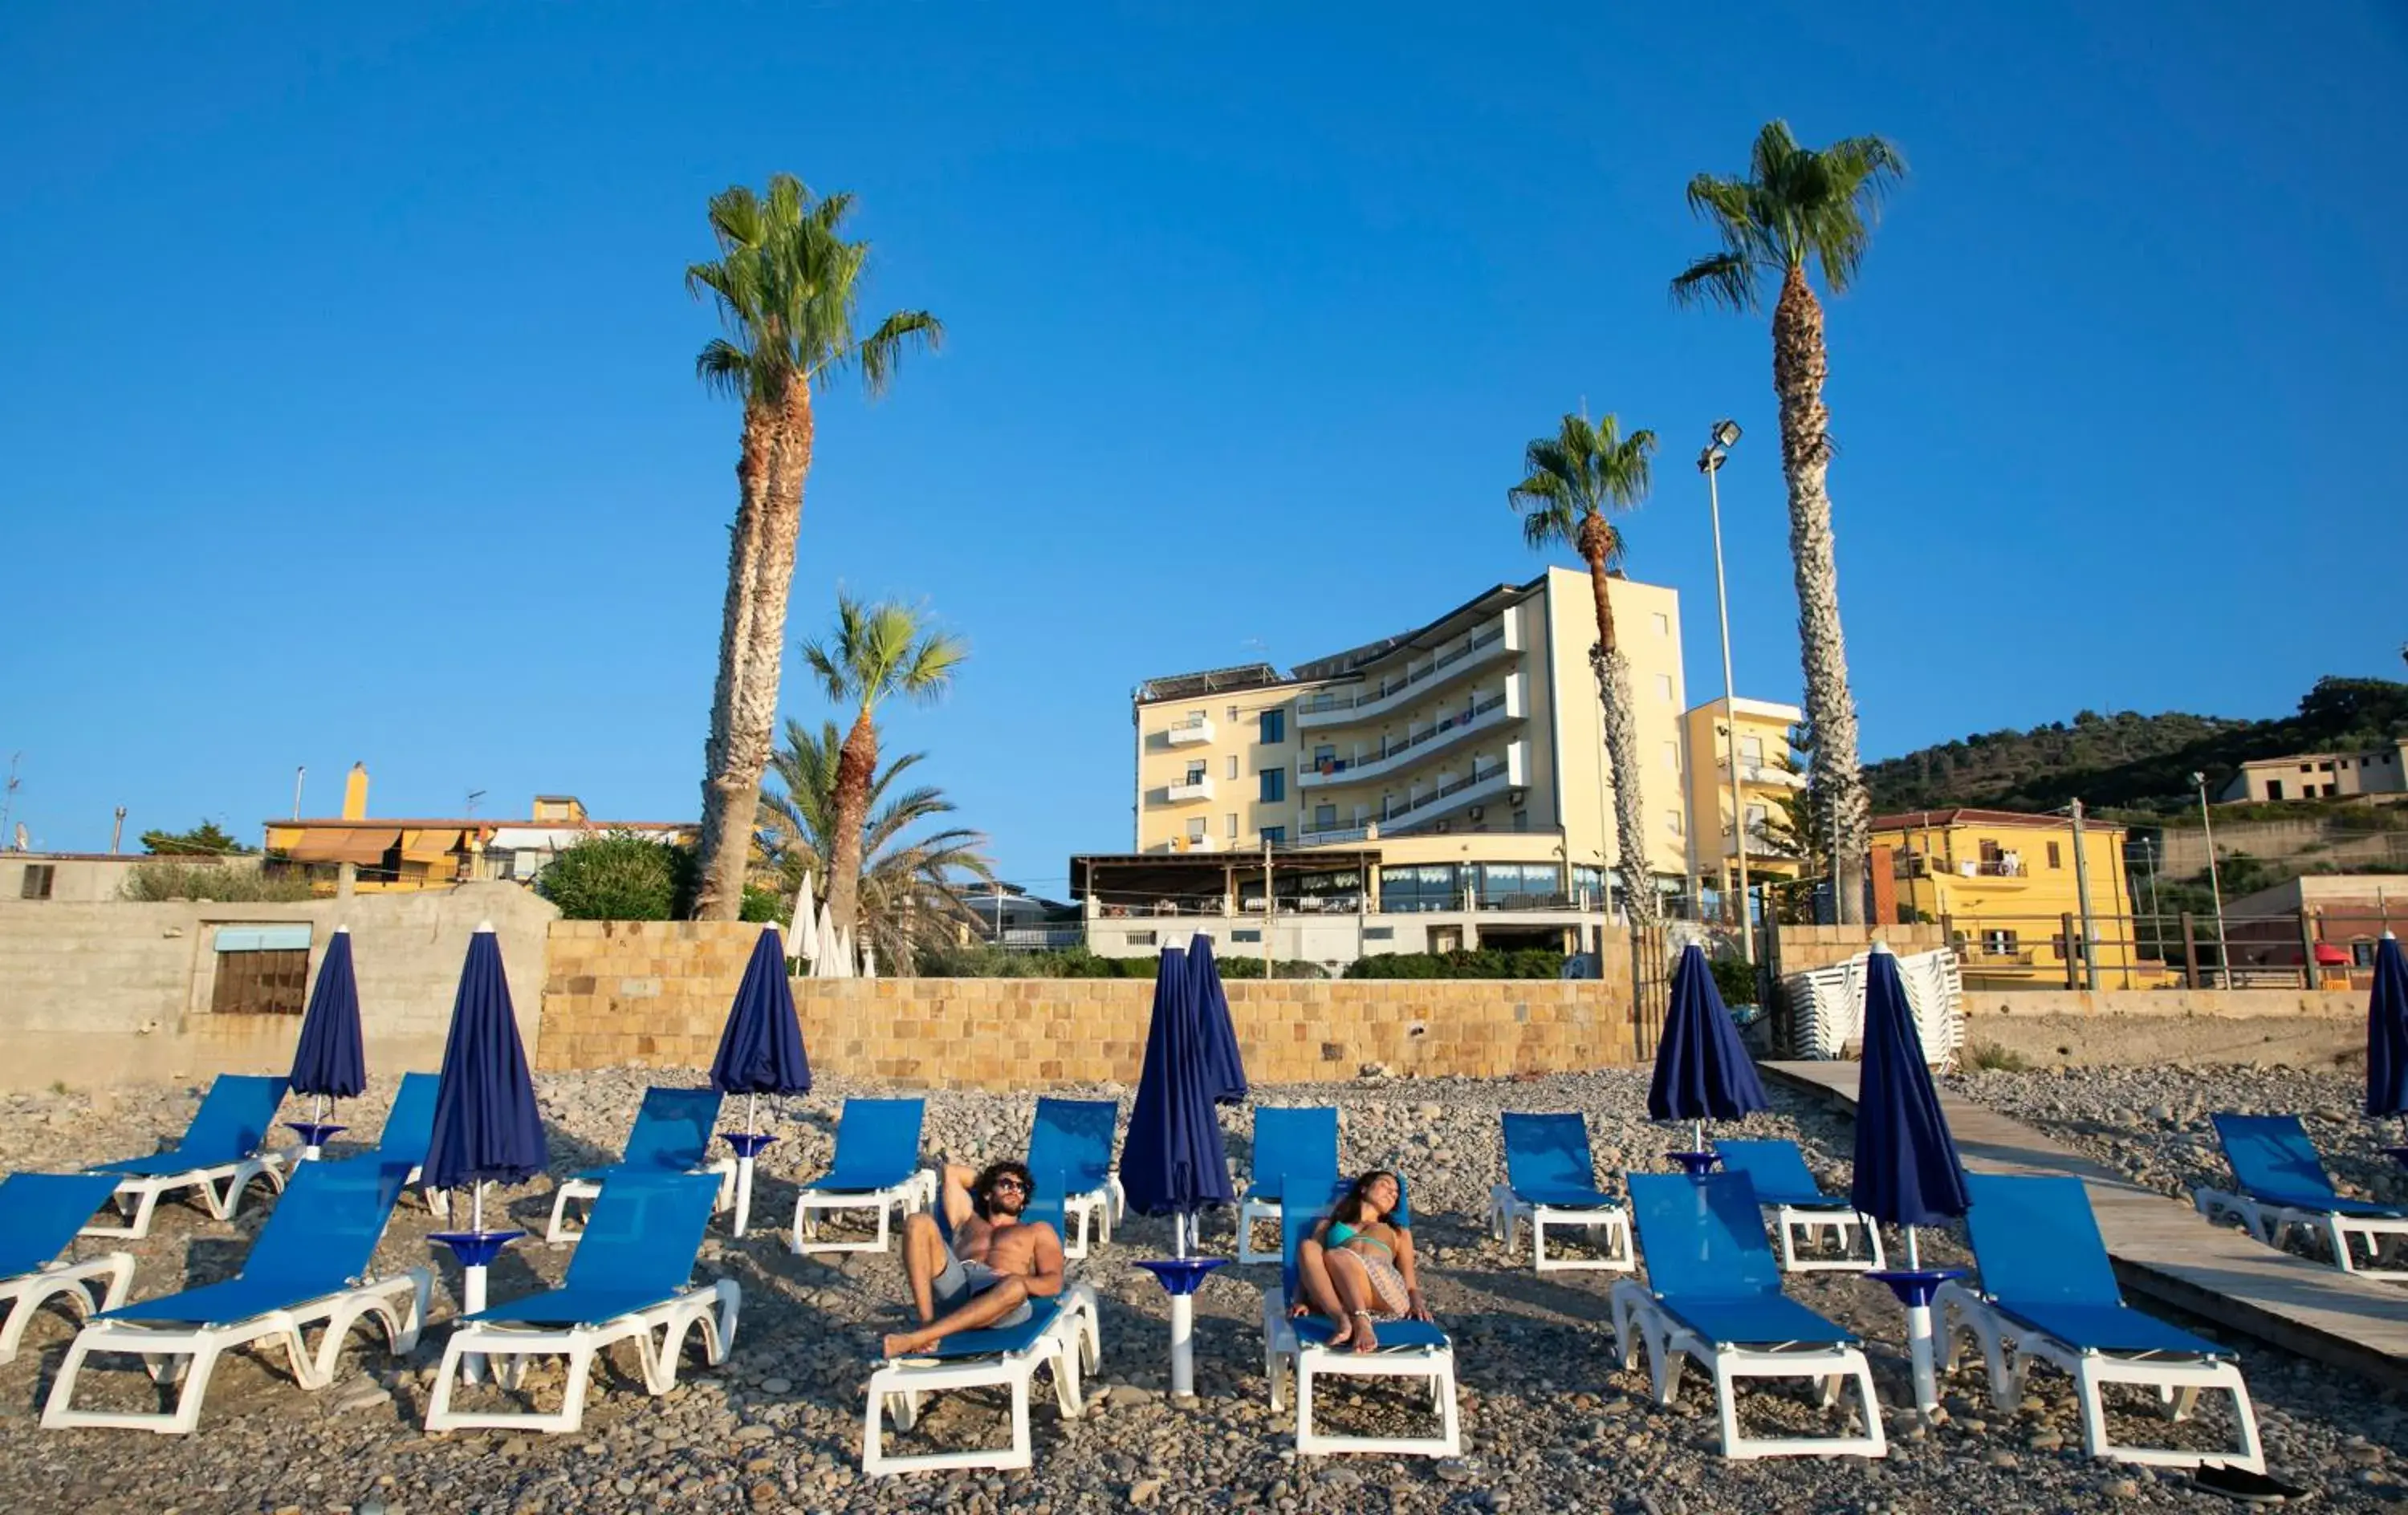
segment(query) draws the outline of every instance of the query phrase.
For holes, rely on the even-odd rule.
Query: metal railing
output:
[[[1377,752],[1359,760],[1342,759],[1298,759],[1298,776],[1340,773],[1399,756],[1450,735],[1459,735],[1469,726],[1507,704],[1507,694],[1500,693],[1469,706],[1461,715],[1444,718],[1430,729],[1392,743],[1384,742]]]
[[[1500,625],[1472,636],[1465,645],[1440,654],[1422,668],[1411,670],[1400,679],[1383,682],[1377,690],[1351,695],[1318,694],[1299,704],[1300,713],[1316,714],[1377,703],[1439,675],[1447,668],[1503,639],[1504,632]]]
[[[1440,786],[1428,794],[1392,804],[1383,812],[1381,819],[1383,822],[1400,818],[1434,806],[1450,797],[1480,784],[1496,779],[1506,772],[1507,765],[1501,762],[1484,770],[1476,769],[1469,776]]]

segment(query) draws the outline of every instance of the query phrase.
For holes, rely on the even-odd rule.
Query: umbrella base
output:
[[[1191,1295],[1197,1292],[1211,1271],[1227,1264],[1229,1259],[1214,1257],[1137,1261],[1135,1265],[1151,1272],[1168,1293],[1175,1297]]]
[[[1916,1269],[1872,1271],[1864,1277],[1887,1285],[1902,1305],[1914,1308],[1928,1306],[1941,1284],[1968,1276],[1967,1269]]]
[[[722,1132],[720,1136],[739,1158],[752,1159],[779,1139],[775,1135],[753,1133]]]
[[[1722,1162],[1720,1153],[1711,1151],[1672,1151],[1663,1154],[1670,1161],[1678,1165],[1686,1175],[1695,1178],[1710,1175]]]
[[[491,1265],[509,1243],[527,1235],[523,1230],[431,1233],[428,1239],[445,1244],[453,1251],[455,1258],[464,1268],[480,1268]]]
[[[316,1122],[292,1122],[284,1123],[300,1136],[304,1150],[302,1154],[303,1160],[315,1160],[322,1148],[335,1136],[348,1129],[344,1124]]]

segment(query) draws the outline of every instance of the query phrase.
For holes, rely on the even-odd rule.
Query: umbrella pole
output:
[[[463,1270],[462,1314],[472,1316],[487,1308],[487,1266],[481,1263],[465,1265]],[[483,1360],[481,1354],[466,1354],[462,1361],[463,1382],[471,1384],[481,1382],[483,1378]],[[472,1185],[472,1232],[481,1235],[484,1230],[482,1220],[482,1202],[485,1180],[478,1179]]]
[[[1931,1305],[1928,1292],[1919,1292],[1907,1303],[1906,1313],[1913,1381],[1918,1409],[1928,1416],[1938,1408]],[[1903,1227],[1907,1272],[1921,1272],[1916,1226]]]
[[[731,1235],[740,1239],[747,1232],[753,1175],[755,1142],[749,1139],[738,1144],[736,1188]],[[744,1135],[750,1137],[758,1134],[757,1115],[757,1093],[748,1093]]]
[[[1173,1293],[1170,1301],[1171,1353],[1171,1393],[1174,1397],[1193,1397],[1195,1393],[1193,1339],[1193,1297],[1188,1292]],[[1174,1255],[1182,1259],[1187,1258],[1189,1251],[1189,1215],[1182,1213],[1174,1216]]]
[[[1693,1135],[1691,1151],[1702,1154],[1706,1151],[1702,1131],[1702,1120],[1692,1120]]]

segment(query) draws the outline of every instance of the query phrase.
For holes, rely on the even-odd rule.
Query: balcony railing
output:
[[[1300,759],[1297,765],[1299,782],[1340,782],[1392,772],[1400,765],[1395,762],[1434,743],[1460,737],[1510,703],[1507,693],[1500,692],[1440,721],[1430,729],[1393,742],[1383,742],[1380,750],[1358,761],[1335,758],[1326,760]],[[1507,715],[1506,720],[1520,719],[1518,713]],[[1490,726],[1503,723],[1490,721]]]
[[[1416,812],[1428,809],[1454,796],[1481,784],[1502,779],[1508,773],[1508,765],[1500,762],[1439,787],[1428,794],[1391,803],[1381,818],[1383,823],[1403,819]]]
[[[1740,765],[1740,779],[1744,783],[1802,790],[1807,781],[1806,776],[1784,767],[1743,761]],[[1718,761],[1717,767],[1727,784],[1731,767],[1730,759],[1727,756]]]
[[[1326,826],[1307,822],[1298,828],[1299,841],[1307,845],[1323,845],[1341,842],[1371,840],[1376,836],[1377,822],[1352,822],[1340,823],[1334,822]]]
[[[1433,679],[1440,678],[1507,639],[1505,627],[1499,622],[1469,637],[1465,643],[1440,654],[1427,665],[1383,681],[1376,689],[1364,689],[1346,694],[1326,692],[1306,698],[1298,705],[1299,717],[1309,722],[1314,717],[1341,715],[1384,704]]]
[[[1191,715],[1165,731],[1165,741],[1171,746],[1208,744],[1214,739],[1215,732],[1212,722],[1200,712]]]
[[[1183,780],[1174,781],[1168,785],[1165,792],[1167,801],[1173,804],[1212,799],[1213,793],[1213,782],[1209,774],[1195,774]]]
[[[1970,859],[1957,860],[1952,866],[1947,861],[1909,854],[1898,857],[1894,863],[1894,878],[1915,879],[1936,876],[1946,877],[2013,879],[2029,877],[2030,867],[2022,858]]]

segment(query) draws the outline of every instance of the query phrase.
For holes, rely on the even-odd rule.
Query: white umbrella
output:
[[[807,953],[817,940],[818,919],[810,873],[804,870],[796,893],[789,937],[799,944]]]
[[[860,978],[874,979],[877,976],[872,946],[866,934],[860,944]]]

